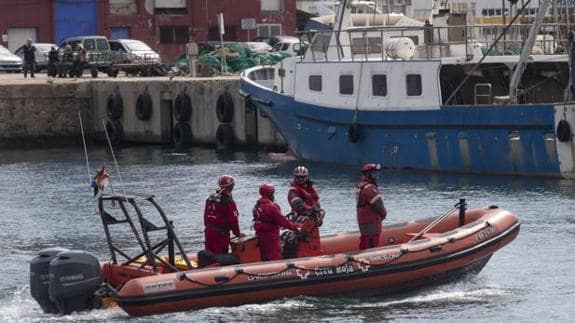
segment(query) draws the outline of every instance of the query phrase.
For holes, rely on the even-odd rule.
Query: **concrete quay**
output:
[[[88,140],[105,140],[105,128],[113,143],[125,145],[132,143],[173,144],[177,146],[212,145],[229,150],[262,147],[285,147],[286,143],[267,118],[262,117],[256,108],[239,95],[239,76],[204,78],[178,77],[156,77],[144,78],[126,77],[112,78],[104,76],[97,78],[86,77],[71,79],[49,78],[39,73],[35,79],[24,79],[22,74],[0,74],[0,147],[29,146],[76,143],[82,139],[78,111],[82,115],[84,131]]]

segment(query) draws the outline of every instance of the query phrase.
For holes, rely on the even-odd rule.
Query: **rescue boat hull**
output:
[[[152,274],[146,277],[131,279],[124,284],[117,297],[118,304],[130,315],[143,315],[188,310],[214,306],[228,306],[269,301],[275,299],[302,295],[317,296],[363,296],[386,295],[408,291],[421,287],[452,281],[466,275],[478,273],[486,264],[493,253],[512,241],[518,235],[520,224],[516,215],[501,209],[492,207],[467,211],[465,225],[459,225],[458,214],[449,215],[435,230],[414,241],[410,241],[414,234],[434,220],[428,219],[388,226],[381,235],[381,247],[367,250],[356,250],[359,243],[359,234],[355,232],[325,237],[321,240],[323,256],[264,262],[259,262],[165,274]]]

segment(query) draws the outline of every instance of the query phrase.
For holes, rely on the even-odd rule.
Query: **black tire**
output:
[[[106,131],[110,139],[111,144],[115,146],[121,143],[123,139],[123,127],[120,121],[118,120],[108,120],[106,123],[105,128],[106,126]]]
[[[232,96],[227,92],[219,96],[217,102],[216,109],[216,113],[218,121],[222,123],[228,123],[233,120],[234,112],[234,104]]]
[[[353,123],[349,126],[348,131],[348,136],[349,140],[353,143],[355,143],[359,141],[361,137],[361,129],[360,125],[356,123]]]
[[[193,141],[193,136],[192,132],[191,127],[188,123],[183,122],[179,122],[174,126],[173,133],[173,137],[172,137],[174,145],[178,148],[183,148],[189,146]]]
[[[117,77],[119,73],[119,69],[111,67],[109,68],[107,73],[109,77],[117,78],[115,77]]]
[[[234,146],[235,142],[235,138],[234,131],[230,124],[220,124],[217,129],[216,134],[216,145],[217,149],[222,150],[231,150]]]
[[[557,137],[560,142],[567,142],[571,140],[573,135],[572,132],[570,125],[566,120],[560,120],[557,126],[556,133]]]
[[[152,99],[150,95],[147,93],[143,93],[138,96],[136,103],[135,109],[136,115],[139,120],[145,121],[150,119],[152,115],[153,107]]]
[[[90,71],[91,72],[91,76],[94,78],[97,78],[98,76],[98,70],[94,67],[92,67]]]
[[[122,117],[123,113],[123,101],[121,96],[117,94],[116,95],[112,94],[107,98],[106,109],[107,115],[110,119],[115,120],[119,119]]]
[[[180,93],[176,98],[174,104],[174,116],[177,121],[182,122],[188,122],[191,118],[192,108],[191,99],[188,95],[184,93]]]

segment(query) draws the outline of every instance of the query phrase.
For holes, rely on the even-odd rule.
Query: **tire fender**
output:
[[[123,101],[122,97],[118,94],[112,94],[108,96],[106,103],[106,112],[108,117],[113,120],[116,120],[121,118],[123,114]]]
[[[192,105],[190,96],[185,93],[181,93],[177,95],[174,104],[174,116],[177,121],[182,122],[186,122],[190,120],[192,111]]]
[[[105,125],[106,131],[109,137],[110,141],[113,146],[115,146],[121,143],[123,139],[123,127],[120,121],[118,120],[108,120]]]
[[[234,116],[234,104],[232,96],[227,92],[219,96],[217,101],[216,108],[216,113],[218,121],[222,123],[228,123],[232,121]]]
[[[172,137],[174,144],[177,148],[181,148],[189,146],[193,141],[193,136],[191,127],[189,123],[183,122],[179,122],[174,126],[173,133],[173,137]]]
[[[230,124],[224,123],[226,124],[220,124],[217,129],[216,134],[216,143],[217,149],[224,150],[228,150],[234,147],[235,142],[235,138],[234,131]]]
[[[136,103],[135,110],[136,115],[139,120],[146,121],[150,119],[152,115],[153,107],[152,99],[150,95],[147,93],[143,93],[138,96]]]

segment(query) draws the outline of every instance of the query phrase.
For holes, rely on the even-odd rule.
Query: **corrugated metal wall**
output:
[[[96,35],[98,32],[97,7],[97,0],[55,0],[55,19],[56,41],[58,45],[67,37],[87,35]]]

